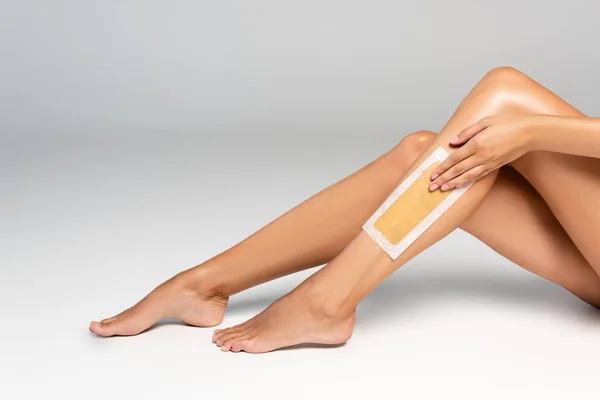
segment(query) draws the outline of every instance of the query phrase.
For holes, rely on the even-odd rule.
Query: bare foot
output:
[[[265,310],[253,318],[240,325],[221,330],[216,330],[213,336],[213,341],[224,351],[262,353],[285,347],[306,343],[325,344],[340,344],[345,342],[351,337],[355,319],[354,311],[350,315],[340,316],[326,312],[309,293],[309,291],[300,286],[289,294],[274,302]]]
[[[204,288],[209,287],[201,272],[196,269],[192,269],[181,273],[160,285],[143,299],[132,307],[115,316],[103,320],[99,322],[94,321],[90,323],[89,330],[101,336],[126,336],[139,334],[149,328],[158,321],[164,318],[178,318],[191,325],[205,327],[218,325],[222,321],[229,297]]]

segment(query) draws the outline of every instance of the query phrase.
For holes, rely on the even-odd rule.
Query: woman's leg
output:
[[[338,343],[345,341],[351,335],[355,307],[375,286],[410,259],[451,232],[473,214],[491,188],[499,172],[495,171],[477,182],[445,213],[402,254],[396,260],[392,260],[362,231],[339,256],[285,297],[274,303],[265,311],[244,324],[215,333],[214,340],[225,350],[262,352],[303,342]],[[510,68],[501,68],[493,71],[480,81],[464,100],[440,134],[417,159],[404,176],[411,172],[439,146],[453,152],[446,143],[462,130],[485,116],[506,113],[538,113],[571,114],[577,111],[553,94],[530,79]],[[564,162],[569,169],[568,173],[559,168],[553,168],[565,181],[570,180],[578,182],[577,192],[595,197],[579,202],[591,214],[600,189],[597,164],[568,159],[570,163]],[[545,155],[534,153],[531,157],[526,155],[523,162],[513,163],[525,177],[531,176],[540,179],[532,184],[548,181],[541,178],[535,163],[545,159]],[[581,225],[588,223],[590,219],[581,218],[583,213],[569,213],[567,202],[558,200],[561,196],[556,193],[556,198],[551,197],[563,212],[563,218],[579,217],[578,221],[569,220],[571,229],[581,232]],[[594,267],[592,260],[599,257],[592,247],[583,246],[582,252]],[[600,231],[600,221],[596,221],[595,230]],[[548,192],[553,193],[558,190],[553,191],[543,187]],[[535,161],[524,162],[533,157]],[[586,185],[593,185],[591,191]]]
[[[197,326],[213,326],[219,324],[223,317],[229,296],[261,283],[292,273],[329,262],[358,234],[362,225],[398,183],[399,179],[414,160],[414,154],[421,152],[430,140],[433,133],[422,131],[407,135],[391,150],[353,174],[329,187],[297,206],[235,246],[198,266],[185,271],[163,283],[136,305],[113,317],[90,324],[90,329],[101,336],[124,335],[134,335],[148,328],[157,321],[166,317],[175,317]]]

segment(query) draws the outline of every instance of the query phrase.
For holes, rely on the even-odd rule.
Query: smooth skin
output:
[[[259,283],[314,266],[330,262],[289,294],[278,300],[259,315],[245,323],[232,328],[216,331],[213,339],[223,350],[263,352],[304,342],[333,344],[345,342],[352,333],[355,307],[376,285],[407,261],[458,227],[469,232],[509,259],[533,272],[562,286],[592,305],[600,306],[600,277],[594,269],[600,267],[600,254],[588,245],[594,235],[600,233],[600,217],[594,211],[600,188],[600,160],[545,151],[527,151],[512,162],[483,176],[429,229],[412,244],[397,260],[393,261],[361,230],[361,226],[395,187],[439,145],[454,154],[457,148],[449,143],[450,139],[487,116],[549,114],[585,118],[582,114],[542,86],[512,68],[502,67],[490,71],[468,95],[439,135],[424,131],[408,135],[392,150],[357,172],[312,197],[229,250],[198,266],[183,272],[159,286],[135,306],[112,318],[89,324],[92,331],[103,336],[138,334],[163,317],[177,317],[195,326],[214,326],[221,322],[229,296]],[[580,194],[576,206],[566,192]]]
[[[474,124],[449,141],[453,145],[462,147],[451,155],[432,172],[431,191],[440,187],[444,190],[464,186],[517,159],[525,153],[533,151],[548,151],[595,158],[600,158],[600,118],[569,117],[538,114],[519,116],[505,116],[487,117]]]

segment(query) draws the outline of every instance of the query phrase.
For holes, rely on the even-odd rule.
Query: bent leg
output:
[[[560,285],[588,303],[600,308],[600,278],[571,240],[544,200],[535,190],[532,185],[511,167],[502,167],[493,188],[476,210],[462,223],[461,228],[486,244],[501,255],[531,272]]]
[[[600,276],[600,249],[598,245],[598,239],[600,235],[600,159],[596,159],[556,153],[535,151],[511,163],[539,192],[569,236],[582,254]]]
[[[600,205],[600,159],[543,151],[531,151],[510,164],[525,177],[540,194],[569,236],[596,273],[600,274],[600,252],[597,239],[600,235],[600,213],[597,209]],[[500,105],[499,113],[534,113],[581,117],[586,116],[552,92],[524,74],[512,68],[502,67],[490,71],[482,82],[488,97],[495,98]]]

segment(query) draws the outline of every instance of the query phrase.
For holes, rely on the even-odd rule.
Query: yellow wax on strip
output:
[[[446,191],[429,191],[430,179],[431,172],[450,155],[443,147],[437,147],[409,176],[405,178],[366,222],[362,228],[394,261],[405,250],[461,197],[472,184]]]
[[[374,223],[374,226],[391,244],[396,245],[410,232],[445,199],[451,194],[451,190],[446,191],[436,190],[432,192],[428,188],[431,182],[430,177],[432,172],[440,163],[439,161],[430,165],[387,209]]]

